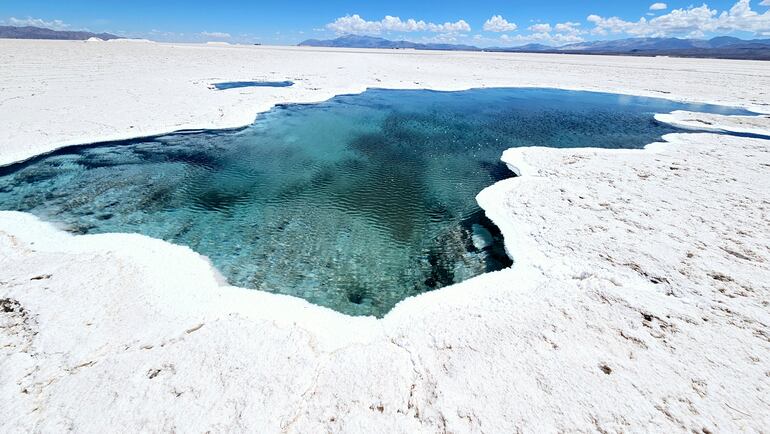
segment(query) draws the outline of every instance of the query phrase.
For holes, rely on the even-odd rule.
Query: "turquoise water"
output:
[[[654,122],[653,113],[682,109],[732,114],[738,111],[719,107],[678,104],[662,100],[593,93],[535,89],[483,89],[459,92],[371,90],[359,95],[340,96],[320,104],[280,106],[261,116],[251,126],[240,130],[197,132],[69,148],[0,170],[0,209],[28,211],[77,233],[136,232],[188,246],[209,257],[231,284],[301,297],[348,314],[382,316],[404,298],[511,265],[499,233],[474,202],[477,192],[499,180],[513,175],[498,160],[505,149],[517,146],[639,148],[676,129]]]

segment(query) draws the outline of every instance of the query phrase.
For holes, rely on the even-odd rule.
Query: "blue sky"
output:
[[[345,33],[368,34],[394,39],[467,43],[483,46],[499,45],[512,46],[535,42],[554,45],[591,40],[641,36],[707,37],[727,34],[743,37],[770,37],[770,0],[708,0],[702,3],[675,0],[663,2],[628,0],[602,0],[586,1],[564,0],[498,0],[486,1],[448,0],[425,2],[401,0],[379,1],[312,0],[272,1],[135,0],[131,1],[89,0],[0,0],[0,23],[15,25],[38,25],[61,29],[84,29],[163,41],[201,42],[214,40],[233,42],[275,44],[295,44],[307,38],[331,38]]]

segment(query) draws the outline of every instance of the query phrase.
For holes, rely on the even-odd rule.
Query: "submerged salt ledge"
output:
[[[224,430],[234,426],[253,431],[461,431],[654,430],[760,431],[770,423],[764,396],[768,396],[768,273],[766,210],[770,161],[766,141],[706,134],[666,136],[671,143],[652,151],[520,149],[506,153],[503,161],[522,170],[525,176],[496,184],[479,194],[479,202],[502,231],[516,261],[515,267],[404,301],[382,320],[346,317],[292,298],[219,287],[203,260],[187,249],[137,236],[113,235],[71,237],[19,213],[0,213],[0,271],[2,298],[17,300],[27,315],[13,308],[2,319],[11,325],[0,333],[6,357],[0,364],[8,381],[0,382],[0,416],[6,430],[56,430],[66,427],[95,432],[106,423],[101,414],[129,430]],[[762,79],[728,76],[729,88],[723,102],[747,106],[737,94],[761,94]],[[648,87],[661,85],[631,68],[626,75]],[[679,88],[697,100],[697,88]],[[687,66],[712,64],[694,60]]]

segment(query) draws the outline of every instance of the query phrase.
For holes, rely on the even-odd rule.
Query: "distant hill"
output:
[[[492,47],[483,49],[484,51],[503,52],[538,52],[553,51],[555,47],[542,44],[533,43],[520,46],[512,47]]]
[[[399,48],[414,48],[415,43],[404,41],[393,41],[378,37],[351,35],[347,35],[330,40],[323,40],[311,39],[304,41],[298,45],[302,46],[329,47],[367,48],[386,48],[390,49]]]
[[[575,44],[571,44],[553,49],[553,51],[567,53],[604,54],[648,56],[661,56],[734,59],[770,60],[770,39],[741,40],[737,38],[724,36],[708,40],[667,38],[635,38],[612,41],[599,41]]]
[[[393,41],[378,37],[351,35],[347,35],[330,40],[323,40],[311,39],[301,42],[299,46],[329,47],[350,48],[369,48],[392,49],[409,49],[432,50],[442,50],[455,51],[459,50],[470,51],[480,51],[478,47],[468,45],[436,43],[416,43],[408,41]]]
[[[615,52],[647,51],[696,50],[704,50],[734,48],[748,48],[770,47],[770,40],[743,40],[732,37],[718,37],[710,40],[667,38],[634,38],[609,41],[599,41],[570,44],[557,48],[561,51],[592,51]]]
[[[480,48],[468,45],[444,44],[426,44],[407,41],[393,41],[379,37],[348,35],[330,40],[308,40],[298,44],[302,46],[359,48],[405,49],[466,51],[518,52],[589,54],[610,55],[659,56],[770,60],[770,39],[744,40],[727,36],[717,37],[709,40],[668,38],[633,38],[605,41],[594,41],[570,44],[557,47],[540,44],[529,44],[521,46]]]
[[[64,40],[87,40],[90,38],[97,38],[105,40],[118,39],[121,37],[107,33],[95,33],[83,31],[62,31],[30,26],[23,27],[9,26],[0,26],[0,38],[13,39],[41,39]]]
[[[635,50],[667,50],[678,49],[709,48],[710,45],[708,41],[671,38],[630,38],[625,39],[606,41],[596,41],[571,44],[559,47],[558,50],[565,51],[592,51],[615,52],[627,52]]]

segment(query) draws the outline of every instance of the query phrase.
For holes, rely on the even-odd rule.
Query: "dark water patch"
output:
[[[766,140],[770,140],[770,135],[756,133],[740,132],[726,131],[720,131],[719,134],[729,135],[732,136],[745,138],[749,138]],[[703,132],[709,132],[708,130]]]
[[[225,90],[238,88],[253,87],[289,87],[293,85],[293,81],[242,81],[228,82],[214,83],[213,85],[216,90]]]
[[[491,162],[485,161],[479,162],[479,166],[483,169],[486,170],[491,179],[493,179],[495,182],[512,177],[514,176],[511,171],[505,163],[499,160]]]
[[[513,262],[506,252],[504,242],[503,236],[500,230],[486,215],[482,210],[477,210],[461,221],[461,225],[468,236],[465,238],[468,251],[472,253],[483,252],[485,256],[486,271],[495,271],[512,266]]]
[[[136,232],[188,246],[209,258],[233,285],[297,296],[351,315],[383,315],[402,299],[510,266],[499,229],[480,210],[474,198],[483,188],[512,175],[498,159],[506,148],[522,146],[640,148],[677,129],[655,122],[652,114],[683,110],[736,114],[745,112],[711,106],[695,106],[654,99],[603,94],[536,89],[482,89],[460,92],[374,90],[358,95],[341,96],[320,104],[281,106],[261,116],[253,125],[239,130],[193,132],[65,149],[0,169],[0,209],[28,211],[78,233]]]

